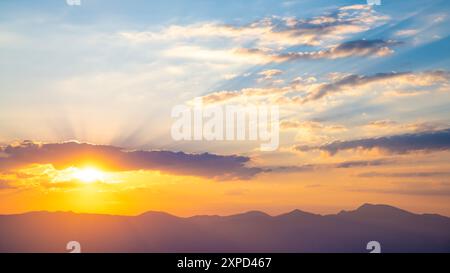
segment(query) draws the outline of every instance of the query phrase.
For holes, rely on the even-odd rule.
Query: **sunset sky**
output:
[[[381,5],[371,6],[362,0],[345,1],[303,0],[156,1],[82,0],[80,6],[70,6],[64,0],[32,1],[0,1],[0,215],[40,210],[85,212],[132,215],[151,210],[167,212],[182,216],[202,214],[228,214],[258,209],[274,215],[296,209],[324,214],[357,207],[364,203],[383,203],[422,213],[437,213],[450,216],[450,0],[381,0]],[[174,141],[171,135],[173,106],[187,104],[200,97],[206,105],[278,105],[280,112],[280,146],[275,152],[261,151],[259,141]]]

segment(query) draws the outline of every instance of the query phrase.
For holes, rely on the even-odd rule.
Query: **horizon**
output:
[[[319,216],[334,216],[339,214],[343,212],[352,212],[357,211],[367,206],[380,208],[380,207],[393,209],[398,210],[416,215],[435,215],[450,218],[450,215],[444,215],[433,213],[421,213],[407,210],[386,204],[375,204],[365,203],[352,209],[342,209],[336,212],[323,214],[304,210],[298,208],[284,212],[276,214],[270,213],[260,210],[249,210],[240,212],[236,212],[231,214],[196,214],[185,216],[187,215],[177,215],[169,212],[163,211],[155,211],[151,210],[145,211],[141,213],[135,214],[109,214],[93,213],[70,211],[49,211],[45,210],[37,211],[29,211],[20,213],[8,214],[0,214],[0,216],[17,216],[35,213],[70,213],[78,215],[99,215],[103,216],[136,217],[144,215],[150,213],[155,213],[164,214],[178,218],[186,219],[196,217],[228,217],[247,214],[252,213],[260,213],[266,215],[270,217],[277,217],[293,213],[294,212],[302,212]]]

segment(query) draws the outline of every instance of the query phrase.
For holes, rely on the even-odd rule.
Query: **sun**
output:
[[[86,183],[90,183],[98,181],[103,181],[105,177],[105,174],[101,171],[97,169],[93,168],[83,168],[85,169],[81,169],[74,171],[73,176],[74,178]]]

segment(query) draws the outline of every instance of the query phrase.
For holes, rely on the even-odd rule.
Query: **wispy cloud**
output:
[[[372,75],[354,75],[356,74],[349,75],[330,83],[325,83],[318,86],[305,97],[303,98],[295,98],[293,99],[303,103],[320,99],[329,95],[335,93],[362,87],[370,87],[370,85],[378,84],[395,85],[397,89],[401,89],[401,85],[406,86],[431,86],[437,84],[441,84],[448,85],[448,81],[450,80],[450,73],[447,71],[426,71],[418,73],[410,72],[397,72],[379,73]]]
[[[323,58],[332,59],[354,56],[384,56],[392,52],[391,46],[395,45],[394,41],[372,40],[361,40],[342,43],[350,35],[366,31],[387,21],[388,17],[379,14],[369,6],[362,8],[356,5],[338,8],[317,17],[305,18],[272,16],[263,18],[248,24],[238,25],[225,24],[218,22],[207,22],[184,25],[170,25],[158,30],[142,31],[123,31],[118,33],[118,37],[132,44],[167,44],[165,54],[172,57],[205,59],[209,56],[229,62],[247,62],[253,64],[264,64],[264,63]],[[298,52],[288,50],[290,47],[307,46],[316,48],[315,50]]]
[[[261,72],[258,73],[258,75],[261,75],[263,80],[270,80],[274,78],[274,77],[282,74],[284,72],[278,69],[268,69],[270,70],[265,70]]]
[[[395,172],[397,173],[389,172],[370,172],[362,173],[357,176],[362,177],[371,178],[384,177],[407,178],[419,178],[440,177],[448,177],[450,176],[450,172],[442,172],[436,171],[438,172]]]
[[[402,29],[404,30],[400,30],[395,33],[396,36],[405,37],[413,36],[419,33],[421,31],[417,29]]]
[[[363,126],[364,128],[370,131],[374,131],[375,132],[381,130],[387,134],[406,132],[421,132],[441,130],[445,129],[450,127],[450,125],[448,122],[430,121],[421,121],[402,123],[393,120],[387,119],[379,120],[372,121]]]
[[[391,96],[393,92],[413,92],[411,89],[423,88],[422,92],[433,90],[450,90],[450,72],[442,70],[432,70],[434,71],[411,72],[393,72],[379,73],[371,75],[360,75],[356,74],[344,75],[335,78],[330,81],[320,82],[316,82],[318,79],[310,80],[306,79],[294,80],[289,84],[284,86],[267,88],[246,88],[239,90],[214,92],[203,96],[204,100],[209,103],[217,103],[240,97],[244,99],[257,96],[266,96],[272,99],[276,96],[276,102],[280,104],[303,104],[319,100],[332,95],[343,93],[355,92],[360,93],[364,90],[371,91],[383,86],[381,95]],[[289,92],[290,96],[284,96]]]
[[[229,25],[213,22],[198,23],[189,25],[172,25],[157,31],[126,31],[119,33],[120,36],[132,42],[141,43],[168,40],[183,40],[195,38],[225,38],[232,39],[238,42],[252,42],[259,47],[280,47],[299,45],[308,45],[315,46],[323,43],[324,39],[331,40],[343,39],[343,35],[365,31],[378,24],[386,21],[389,17],[378,14],[369,5],[362,8],[359,6],[346,6],[320,16],[304,19],[292,17],[276,17],[278,16],[267,17],[248,24],[239,26],[233,25]]]
[[[396,164],[396,160],[391,158],[388,159],[382,158],[381,159],[365,160],[356,160],[346,161],[335,163],[325,164],[310,164],[300,165],[280,166],[276,166],[268,167],[266,171],[271,172],[292,173],[303,172],[322,171],[326,169],[344,169],[353,168],[372,167]]]
[[[265,62],[282,62],[300,60],[329,59],[335,59],[352,57],[373,56],[381,57],[393,53],[392,47],[401,43],[392,40],[386,41],[379,39],[375,40],[358,40],[350,41],[328,48],[315,51],[290,52],[284,53],[275,53],[270,50],[264,50],[252,48],[242,48],[235,50],[236,54],[249,57],[250,58],[256,58]]]

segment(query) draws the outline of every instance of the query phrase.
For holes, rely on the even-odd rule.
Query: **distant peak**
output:
[[[172,215],[168,213],[159,211],[148,211],[143,213],[137,216],[142,217],[166,217],[177,218],[177,216]]]
[[[263,212],[259,211],[249,211],[244,213],[233,215],[228,216],[231,217],[235,217],[233,218],[239,217],[239,218],[243,217],[250,218],[256,218],[267,217],[271,217],[271,216]]]
[[[404,211],[400,209],[392,206],[381,204],[375,204],[365,203],[355,210],[358,211],[364,210],[362,211],[371,210],[382,210],[387,211],[385,210],[398,211]]]
[[[298,209],[294,209],[293,211],[283,214],[279,215],[278,217],[295,216],[318,216],[315,214],[303,211]]]
[[[255,210],[253,211],[249,211],[242,214],[243,215],[248,215],[263,216],[269,216],[269,215],[261,211],[257,211]]]
[[[412,214],[412,213],[392,206],[381,204],[375,204],[365,203],[359,207],[355,210],[348,211],[344,210],[339,213],[338,215],[370,215],[389,216],[387,215],[395,216],[408,214]]]

